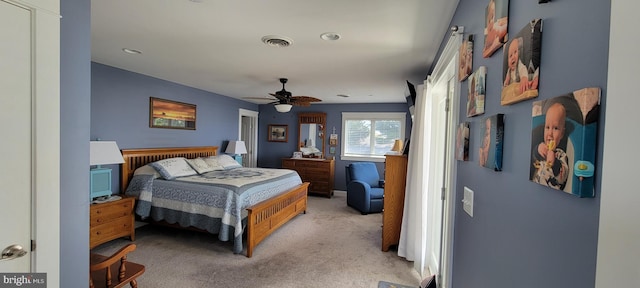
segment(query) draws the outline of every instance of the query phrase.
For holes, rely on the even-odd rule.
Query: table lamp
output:
[[[119,164],[125,162],[115,141],[90,141],[90,165],[97,167],[90,169],[90,200],[94,200],[95,198],[109,196],[112,194],[111,185],[111,169],[102,167],[100,165],[113,164]]]
[[[225,151],[225,153],[232,154],[234,154],[234,157],[237,162],[242,165],[242,155],[240,154],[246,154],[247,152],[246,147],[244,141],[230,141]]]
[[[396,139],[394,142],[394,144],[391,150],[395,154],[402,154],[403,148],[403,143],[400,139]]]

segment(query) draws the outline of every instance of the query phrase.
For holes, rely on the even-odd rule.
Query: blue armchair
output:
[[[359,211],[364,215],[371,213],[377,213],[382,212],[383,206],[384,180],[381,180],[376,166],[373,162],[357,162],[346,166],[347,196],[347,205],[354,208]]]

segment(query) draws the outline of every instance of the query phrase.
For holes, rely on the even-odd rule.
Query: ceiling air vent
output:
[[[262,42],[270,46],[281,47],[287,47],[293,44],[293,40],[290,39],[286,37],[274,35],[269,35],[267,36],[262,37]]]

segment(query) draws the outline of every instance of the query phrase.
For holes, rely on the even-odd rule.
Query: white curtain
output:
[[[430,98],[429,87],[425,90],[424,85],[419,85],[416,98],[414,120],[412,127],[409,150],[410,156],[408,160],[407,177],[402,225],[398,249],[398,255],[414,262],[415,269],[423,276],[426,259],[426,214],[427,186],[428,180],[424,177],[429,174],[429,155],[431,139],[431,128],[429,118],[431,108],[429,106],[431,102]]]
[[[415,105],[415,113],[410,142],[404,207],[400,238],[398,249],[398,255],[405,258],[409,261],[414,261],[414,268],[424,277],[425,267],[428,263],[427,254],[427,248],[428,207],[428,193],[438,191],[429,191],[430,187],[429,183],[435,183],[435,170],[438,164],[433,162],[430,156],[431,152],[435,146],[431,144],[436,140],[435,129],[431,129],[432,124],[437,122],[435,110],[438,104],[434,97],[435,93],[444,93],[448,91],[434,91],[441,86],[436,86],[443,76],[452,60],[455,60],[462,40],[464,28],[459,26],[459,31],[452,34],[432,73],[425,82],[426,88],[420,86]],[[430,271],[435,274],[442,271]]]

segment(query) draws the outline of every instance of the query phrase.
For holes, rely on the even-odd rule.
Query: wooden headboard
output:
[[[218,146],[202,146],[198,147],[183,147],[159,148],[121,149],[124,162],[121,166],[120,185],[121,193],[124,193],[130,180],[133,176],[133,174],[136,169],[145,165],[159,160],[176,157],[184,157],[190,159],[217,155]]]

